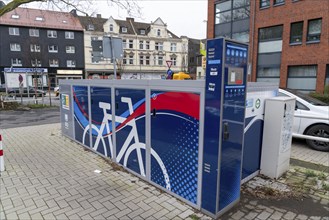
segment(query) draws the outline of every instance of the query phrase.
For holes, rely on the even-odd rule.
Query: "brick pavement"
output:
[[[305,144],[305,140],[299,139],[294,139],[293,142],[291,152],[291,158],[299,160],[316,164],[319,164],[324,166],[329,167],[329,153],[327,152],[323,152],[314,150],[309,147]]]
[[[191,217],[209,218],[171,196],[162,192],[153,186],[126,172],[117,169],[110,166],[109,162],[92,152],[86,150],[82,147],[69,139],[61,136],[60,131],[60,124],[34,126],[8,129],[0,131],[3,137],[6,171],[1,174],[1,185],[0,219],[133,219],[185,219]],[[94,173],[99,169],[102,173]]]
[[[1,131],[4,140],[6,169],[1,175],[0,190],[0,219],[153,219],[209,219],[209,218],[169,195],[162,192],[153,186],[126,172],[122,171],[94,153],[86,150],[81,146],[70,140],[60,135],[60,124],[50,124],[35,126],[6,129]],[[329,191],[323,191],[324,184],[328,184],[328,175],[318,172],[314,178],[312,171],[302,169],[298,167],[292,167],[285,177],[277,181],[269,181],[264,178],[257,177],[245,184],[240,203],[227,213],[223,215],[220,219],[327,219],[329,195]],[[311,196],[305,197],[291,197],[287,198],[267,197],[265,193],[271,194],[275,193],[290,194],[285,191],[288,183],[288,189],[293,190],[297,189]],[[319,179],[322,174],[322,188],[317,188]],[[96,169],[103,172],[95,174]],[[277,182],[284,185],[282,187],[278,186]]]

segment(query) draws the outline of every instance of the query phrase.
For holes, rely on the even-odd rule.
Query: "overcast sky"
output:
[[[206,31],[207,9],[207,0],[139,0],[138,3],[142,10],[142,14],[141,18],[135,18],[135,21],[149,23],[156,20],[159,16],[167,25],[167,28],[177,36],[187,36],[191,38],[202,39],[206,38]],[[127,15],[124,10],[111,9],[106,2],[102,1],[97,1],[99,6],[98,8],[103,17],[107,18],[111,14],[116,19],[125,20]]]
[[[208,0],[135,0],[141,8],[142,14],[139,16],[135,15],[135,21],[149,23],[156,20],[159,16],[167,25],[167,28],[177,36],[185,36],[197,39],[206,39],[207,1]],[[92,2],[93,8],[89,5],[87,6],[86,11],[93,11],[102,14],[103,19],[111,16],[115,19],[125,20],[128,15],[125,10],[109,5],[108,0],[89,0]],[[23,7],[37,8],[53,10],[55,8],[46,3],[32,3],[23,5]],[[87,0],[78,1],[80,5],[85,3]],[[11,1],[9,0],[4,0],[5,4]],[[69,11],[69,9],[61,9],[64,11]]]

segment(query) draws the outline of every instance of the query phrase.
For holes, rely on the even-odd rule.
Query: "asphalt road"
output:
[[[41,109],[19,110],[0,111],[0,129],[5,129],[10,128],[21,127],[46,124],[59,123],[60,121],[60,110],[58,106],[53,107]]]

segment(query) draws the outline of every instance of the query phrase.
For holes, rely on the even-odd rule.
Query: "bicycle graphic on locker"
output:
[[[146,150],[146,144],[139,141],[136,122],[135,117],[129,121],[122,127],[129,126],[132,128],[121,149],[117,154],[116,158],[116,162],[119,163],[123,158],[123,165],[127,168],[127,164],[130,154],[134,151],[136,151],[137,155],[139,169],[142,176],[146,177],[145,171],[141,149]],[[112,121],[112,114],[109,114],[107,111],[111,109],[111,104],[103,102],[99,102],[99,106],[103,111],[104,116],[102,120],[101,126],[98,128],[96,125],[92,124],[92,130],[90,131],[95,130],[97,134],[96,140],[93,146],[93,150],[97,151],[100,141],[102,142],[104,153],[107,157],[107,150],[105,142],[105,138],[107,138],[110,151],[112,157],[113,155],[113,145],[111,137],[112,135],[110,128],[109,121]],[[152,148],[150,149],[151,155],[156,161],[161,169],[167,189],[171,191],[170,181],[168,173],[166,168],[162,160],[156,152]],[[121,102],[127,103],[130,115],[134,114],[134,111],[131,98],[127,97],[121,97]],[[115,116],[115,122],[121,123],[125,122],[127,118],[120,116]],[[90,125],[87,125],[84,130],[83,135],[83,144],[85,144],[86,135],[90,129]],[[105,128],[105,136],[102,136]],[[133,144],[129,145],[133,139]]]

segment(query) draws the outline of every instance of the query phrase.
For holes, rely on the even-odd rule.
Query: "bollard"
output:
[[[4,159],[3,152],[2,137],[0,133],[0,172],[4,171],[5,170],[4,167]]]

